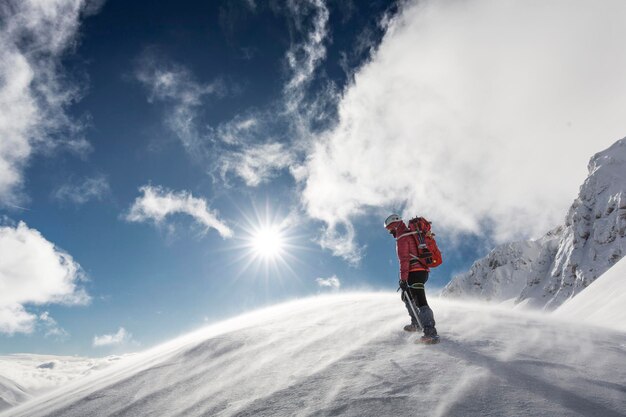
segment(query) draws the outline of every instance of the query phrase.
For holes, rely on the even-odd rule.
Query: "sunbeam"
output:
[[[297,227],[294,214],[286,214],[280,207],[272,207],[268,201],[261,205],[251,203],[247,208],[239,207],[242,218],[240,225],[235,231],[233,241],[234,245],[226,250],[233,251],[238,255],[233,259],[234,280],[238,280],[245,276],[246,282],[250,283],[250,278],[258,283],[265,280],[266,290],[278,287],[292,287],[294,278],[297,282],[301,275],[297,271],[307,269],[306,257],[313,249],[305,244],[308,240]]]
[[[284,239],[281,232],[277,227],[272,225],[268,226],[264,226],[260,228],[254,234],[250,236],[250,244],[255,255],[265,259],[273,259],[281,256],[284,249]]]

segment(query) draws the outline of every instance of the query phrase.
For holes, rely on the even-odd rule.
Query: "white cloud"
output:
[[[353,224],[347,221],[336,221],[333,219],[329,219],[327,226],[318,241],[319,245],[324,249],[330,250],[334,256],[340,256],[349,263],[355,266],[360,262],[364,248],[358,245],[355,238],[356,234]]]
[[[158,186],[147,185],[140,188],[140,191],[143,195],[137,198],[128,212],[125,217],[127,221],[136,222],[154,221],[157,225],[163,223],[168,216],[179,214],[186,214],[190,216],[198,223],[206,227],[206,230],[212,228],[218,231],[221,236],[225,238],[232,237],[233,233],[231,229],[224,223],[218,219],[217,213],[209,209],[206,200],[194,197],[190,192],[186,191],[175,192]]]
[[[27,312],[23,305],[14,303],[12,304],[0,304],[0,333],[12,334],[17,333],[30,333],[34,331],[34,327],[36,323],[37,316]]]
[[[93,341],[93,346],[95,347],[112,346],[126,344],[132,340],[132,334],[128,332],[122,327],[120,327],[116,334],[107,334],[99,336],[94,336]]]
[[[43,2],[36,0],[7,0],[0,5],[0,57],[0,142],[0,201],[10,204],[19,201],[24,169],[33,152],[47,152],[61,145],[77,152],[86,152],[90,146],[81,136],[82,127],[80,123],[71,119],[66,113],[67,107],[79,97],[79,89],[60,74],[61,56],[75,44],[81,10],[85,5],[82,0],[51,0]]]
[[[111,192],[107,178],[103,175],[99,175],[91,178],[87,178],[79,184],[65,184],[54,191],[53,196],[57,201],[68,201],[78,205],[83,204],[91,200],[101,200]]]
[[[37,230],[29,228],[21,221],[16,227],[4,226],[0,228],[0,289],[0,333],[29,333],[33,331],[38,319],[37,315],[30,313],[26,310],[26,305],[62,304],[66,305],[87,304],[90,299],[84,289],[79,286],[82,276],[80,267],[69,254],[61,251],[43,237]],[[39,318],[45,322],[49,316],[44,316]]]
[[[622,113],[626,105],[626,51],[621,40],[626,39],[626,3],[619,1],[593,2],[584,1],[512,2],[478,0],[458,2],[415,1],[406,4],[396,18],[390,20],[386,34],[374,56],[355,75],[354,83],[347,88],[339,104],[339,124],[316,141],[302,169],[296,170],[303,187],[302,200],[311,217],[327,222],[329,234],[324,239],[337,253],[351,260],[358,256],[354,235],[337,233],[362,213],[404,207],[406,214],[420,213],[435,221],[438,227],[453,231],[490,233],[499,241],[526,236],[535,236],[560,223],[586,174],[585,167],[590,156],[626,134],[626,119]]]
[[[220,162],[221,165],[222,177],[225,178],[228,172],[233,172],[242,179],[249,187],[254,187],[271,179],[279,170],[287,168],[294,164],[295,158],[292,152],[287,146],[276,142],[250,146],[241,151],[231,153],[223,157]]]
[[[64,329],[59,326],[57,322],[54,318],[50,316],[49,312],[47,311],[39,315],[38,319],[41,324],[45,330],[45,337],[53,336],[62,339],[70,335]]]
[[[239,145],[253,141],[262,122],[257,117],[251,116],[244,117],[240,116],[237,116],[228,122],[219,125],[217,129],[217,137],[224,143],[232,145]]]
[[[328,278],[316,278],[316,280],[317,284],[321,287],[329,287],[335,289],[336,289],[340,288],[341,284],[339,278],[335,275],[332,276]]]

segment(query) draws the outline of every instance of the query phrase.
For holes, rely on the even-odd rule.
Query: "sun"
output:
[[[230,258],[236,268],[235,278],[244,277],[248,281],[252,276],[256,279],[265,279],[268,286],[278,284],[283,285],[287,278],[299,277],[298,269],[307,268],[307,263],[309,247],[301,242],[309,241],[309,237],[300,231],[297,219],[293,213],[286,213],[278,207],[272,207],[268,199],[262,207],[253,202],[243,210],[239,208],[241,215],[232,244],[225,248],[227,252],[237,254],[231,258],[229,254],[225,258]]]
[[[280,258],[284,251],[285,243],[285,239],[279,228],[275,226],[264,226],[255,231],[250,237],[251,249],[255,255],[266,260],[270,260]]]

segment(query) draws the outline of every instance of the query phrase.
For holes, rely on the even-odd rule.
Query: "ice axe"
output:
[[[404,297],[407,297],[408,301],[408,305],[409,304],[414,316],[420,327],[420,328],[424,329],[424,328],[418,315],[415,306],[414,301],[409,291],[401,287],[400,288],[402,289]]]

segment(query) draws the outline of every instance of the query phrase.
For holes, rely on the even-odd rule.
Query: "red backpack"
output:
[[[416,242],[418,249],[418,257],[424,265],[430,268],[438,267],[442,262],[442,256],[435,240],[435,235],[431,231],[431,223],[423,217],[416,217],[409,220],[408,225],[411,232],[415,232],[413,235],[416,240]]]

